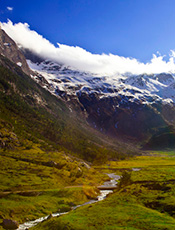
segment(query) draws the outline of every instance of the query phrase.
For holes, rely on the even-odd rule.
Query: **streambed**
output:
[[[118,180],[119,180],[121,176],[117,175],[113,174],[115,173],[109,173],[111,174],[107,174],[111,180],[104,182],[104,184],[98,187],[100,190],[100,194],[95,200],[91,200],[83,204],[72,207],[72,210],[74,210],[78,208],[79,207],[90,204],[98,202],[104,199],[105,199],[108,194],[112,193],[114,188],[117,187]],[[41,222],[48,219],[49,216],[44,216],[46,217],[42,217],[35,220],[26,222],[20,225],[19,226],[18,230],[25,230],[35,226]],[[69,213],[67,212],[60,213],[60,212],[58,213],[53,213],[52,215],[53,217],[57,217]]]

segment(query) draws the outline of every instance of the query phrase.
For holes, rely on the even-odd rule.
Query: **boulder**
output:
[[[4,219],[2,225],[4,229],[17,229],[19,226],[18,222],[14,220],[8,219]]]

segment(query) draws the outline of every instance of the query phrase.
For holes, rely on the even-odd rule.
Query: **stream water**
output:
[[[100,186],[100,195],[95,200],[91,200],[83,204],[72,207],[72,210],[74,210],[78,208],[79,207],[89,204],[95,203],[102,200],[106,198],[107,195],[113,192],[112,188],[111,190],[110,188],[113,187],[111,188],[117,187],[118,179],[119,181],[120,177],[119,175],[115,175],[114,173],[109,173],[111,174],[107,174],[110,178],[110,180],[105,182],[104,183],[104,184]],[[47,219],[50,216],[46,216],[35,220],[26,222],[20,225],[18,229],[19,230],[25,230],[35,226],[41,222]],[[69,212],[65,212],[63,213],[53,213],[52,215],[53,217],[57,217],[68,213]],[[106,188],[110,187],[108,191]],[[103,190],[103,186],[105,189],[106,190]]]

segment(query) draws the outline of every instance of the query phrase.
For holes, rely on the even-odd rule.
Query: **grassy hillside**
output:
[[[40,217],[44,216],[52,212],[57,212],[59,209],[64,211],[69,210],[72,205],[82,203],[95,196],[96,198],[98,192],[95,188],[96,185],[102,183],[106,179],[105,176],[97,172],[91,167],[90,167],[82,160],[69,156],[63,152],[47,152],[40,149],[37,144],[33,144],[31,149],[18,147],[18,150],[1,151],[0,154],[1,169],[0,174],[0,219],[7,218],[12,218],[19,221],[20,223]]]

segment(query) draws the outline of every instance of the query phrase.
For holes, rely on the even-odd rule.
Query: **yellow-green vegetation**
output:
[[[97,204],[89,205],[85,207],[82,207],[74,211],[67,215],[62,216],[59,218],[52,219],[47,222],[41,224],[31,229],[50,230],[58,230],[69,229],[73,230],[77,229],[81,230],[90,229],[117,229],[138,230],[145,229],[143,230],[161,229],[174,230],[175,220],[172,218],[165,214],[162,214],[154,210],[147,208],[142,205],[138,204],[136,199],[130,198],[126,195],[122,195],[118,196],[116,194],[109,197],[109,198]]]
[[[30,220],[47,215],[52,212],[56,212],[59,210],[64,211],[69,210],[74,205],[80,204],[85,202],[92,198],[97,196],[98,192],[94,186],[103,183],[105,176],[97,172],[87,163],[77,158],[71,156],[63,152],[47,152],[41,149],[39,145],[31,142],[27,141],[24,147],[19,147],[14,150],[0,150],[0,160],[1,164],[0,177],[0,219],[7,218],[12,218],[19,221],[20,223],[24,222],[28,219]]]
[[[1,169],[0,176],[1,183],[0,186],[0,191],[8,190],[9,191],[13,191],[29,189],[39,189],[56,188],[71,185],[89,185],[87,184],[94,185],[103,181],[101,174],[94,172],[96,171],[85,162],[76,158],[76,159],[68,155],[63,152],[46,152],[42,150],[36,145],[33,144],[32,149],[20,149],[12,151],[8,150],[0,152]]]
[[[174,230],[175,228],[175,153],[171,152],[169,155],[168,152],[162,155],[153,153],[147,156],[142,156],[122,161],[114,162],[108,162],[107,168],[109,172],[111,167],[113,172],[119,173],[123,175],[123,177],[120,181],[117,189],[103,201],[82,207],[76,210],[69,212],[69,214],[56,218],[50,220],[40,224],[32,229],[48,230],[51,229],[53,230],[60,229],[82,230],[87,229],[110,229],[145,230]],[[133,171],[132,168],[140,168],[140,171]],[[103,166],[101,170],[103,171],[105,167]]]
[[[175,156],[175,151],[170,151],[172,152],[160,152],[162,153],[156,152],[151,152],[149,155],[145,156],[138,156],[130,158],[126,159],[128,160],[118,161],[111,161],[107,163],[107,164],[103,166],[99,166],[99,168],[103,167],[107,169],[110,168],[110,169],[114,169],[135,168],[143,168],[150,166],[155,166],[153,167],[159,166],[157,167],[164,165],[174,165],[175,163],[175,159],[172,157]]]
[[[65,212],[70,210],[72,206],[83,203],[88,201],[88,199],[84,192],[82,188],[62,188],[62,189],[33,191],[28,191],[17,193],[12,193],[8,195],[1,196],[0,203],[0,215],[1,219],[6,218],[14,219],[21,223],[39,218],[51,214],[49,213]]]

